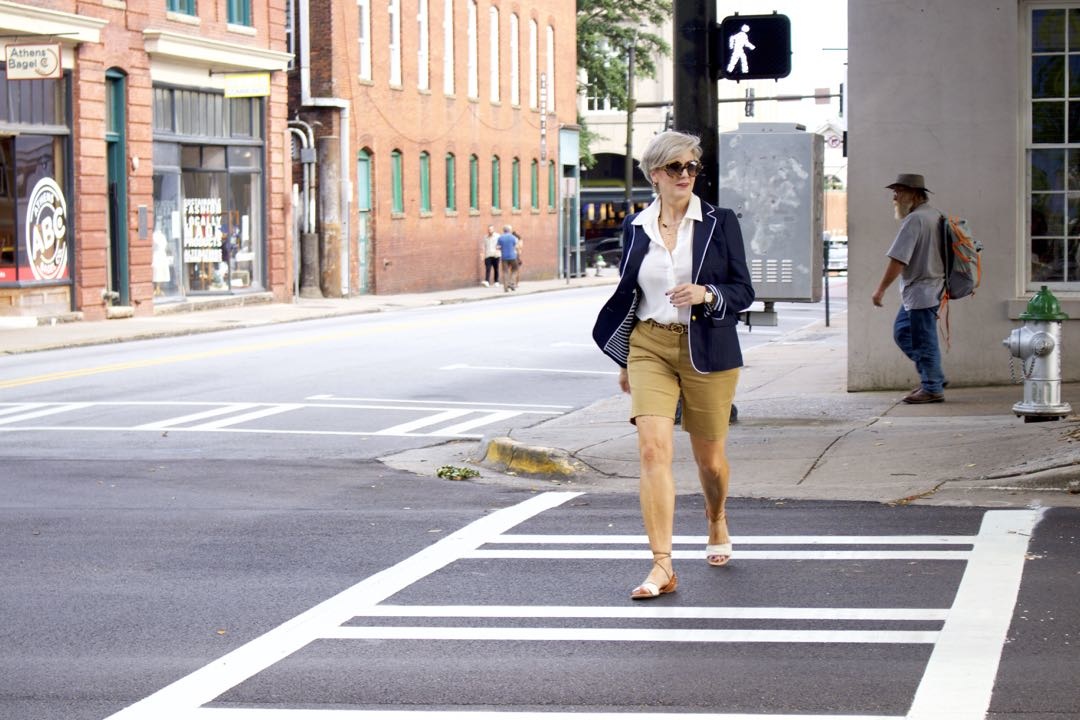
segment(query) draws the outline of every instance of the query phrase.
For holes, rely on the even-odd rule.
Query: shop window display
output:
[[[209,92],[157,87],[155,92],[154,200],[155,204],[154,263],[155,296],[163,300],[188,294],[221,293],[261,289],[263,285],[264,220],[263,177],[264,149],[261,140],[262,106],[258,98],[226,99]]]

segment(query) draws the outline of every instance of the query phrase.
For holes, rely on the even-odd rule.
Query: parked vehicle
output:
[[[622,258],[622,232],[617,235],[609,235],[605,237],[595,237],[591,240],[586,240],[584,249],[586,266],[592,268],[596,266],[596,258],[600,257],[604,258],[604,265],[610,268],[617,267]]]
[[[847,236],[836,236],[830,237],[826,236],[825,240],[827,252],[827,271],[831,273],[846,273],[848,269],[848,240]]]

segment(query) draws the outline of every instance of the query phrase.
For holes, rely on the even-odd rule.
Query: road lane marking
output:
[[[37,418],[89,407],[92,403],[61,403],[51,404],[51,402],[48,406],[13,415],[6,415],[0,419],[0,424],[8,424]]]
[[[614,712],[569,712],[527,711],[397,710],[298,709],[211,707],[163,716],[158,720],[548,720],[905,720],[904,716],[862,715],[829,715],[717,713],[647,712],[618,713]]]
[[[978,536],[945,535],[841,536],[811,536],[780,535],[776,536],[733,536],[732,544],[839,545],[866,545],[889,544],[914,545],[973,545]],[[649,543],[646,535],[561,535],[505,534],[491,541],[491,544],[617,544],[640,545]],[[706,544],[706,536],[686,536],[674,535],[672,544]]]
[[[461,558],[463,554],[538,514],[560,505],[581,494],[576,492],[546,492],[480,518],[391,567],[375,574],[144,699],[110,716],[105,720],[155,720],[203,717],[206,709],[201,707],[350,620],[358,608],[379,603]],[[275,712],[261,707],[253,717],[273,717]],[[222,717],[238,718],[231,707]],[[318,713],[321,718],[343,716]]]
[[[321,638],[333,640],[394,640],[568,642],[718,643],[766,643],[905,644],[933,644],[938,638],[938,631],[866,630],[838,630],[663,628],[638,629],[630,628],[490,627],[448,627],[356,626],[350,625],[335,628]]]
[[[478,366],[461,363],[444,366],[439,370],[453,370],[512,372],[534,373],[598,375],[617,375],[619,371],[582,370],[578,369],[544,368],[501,366]]]
[[[14,403],[7,407],[0,407],[0,416],[7,415],[20,412],[45,405],[45,403],[35,402],[28,402],[24,403]]]
[[[477,427],[511,419],[520,415],[520,412],[508,411],[501,411],[482,415],[480,417],[451,426],[445,427],[440,430],[441,433],[449,435],[458,435]]]
[[[222,406],[159,421],[139,425],[131,429],[138,430],[156,430],[169,428],[195,421],[241,411],[256,407],[256,403],[230,403]]]
[[[978,537],[953,603],[952,609],[942,628],[907,716],[908,720],[982,720],[988,712],[1001,656],[1011,622],[1021,582],[1030,537],[1043,514],[1043,510],[1024,511],[989,511],[984,514]]]
[[[298,404],[277,404],[248,412],[240,415],[223,418],[194,426],[190,429],[197,430],[215,430],[224,428],[228,426],[252,420],[259,419],[292,411],[305,406]]]
[[[560,409],[573,409],[573,405],[558,405],[530,403],[526,404],[514,403],[485,403],[466,401],[453,401],[441,400],[437,401],[405,399],[363,398],[345,397],[326,394],[309,396],[306,400],[332,400],[348,402],[379,403],[385,403],[401,405],[406,404],[429,404],[467,406],[478,406],[482,408],[537,408]],[[327,405],[324,407],[333,407],[333,405]]]
[[[824,620],[942,622],[948,617],[948,608],[839,608],[817,607],[716,607],[697,606],[685,607],[566,606],[403,605],[379,605],[357,609],[356,617],[490,618],[631,619],[649,618],[657,619]]]
[[[390,427],[376,432],[375,435],[397,435],[408,434],[420,428],[444,423],[465,416],[472,411],[465,409],[447,410],[447,411]]]
[[[378,436],[420,438],[482,438],[482,434],[467,432],[475,428],[501,422],[523,414],[553,416],[565,414],[562,410],[544,409],[564,406],[536,406],[520,405],[514,410],[503,409],[510,406],[498,404],[458,403],[459,407],[443,407],[451,403],[420,405],[418,400],[407,404],[277,403],[231,403],[189,402],[110,401],[89,403],[0,403],[0,432],[61,431],[93,432],[98,431],[117,432],[140,431],[205,432],[209,431],[356,437]],[[376,431],[241,428],[234,425],[301,409],[362,410],[383,410],[414,414],[421,411],[430,413],[421,418]],[[73,409],[99,407],[140,407],[167,408],[172,406],[207,408],[177,416],[131,426],[44,425],[20,426],[16,423]],[[435,426],[471,415],[470,419],[426,432],[419,432],[422,428]],[[211,418],[218,418],[208,422],[198,422]]]
[[[737,549],[738,560],[825,560],[836,561],[859,560],[922,560],[962,561],[970,559],[971,551],[963,550],[749,550]],[[542,559],[587,560],[652,559],[650,550],[603,550],[595,549],[561,550],[552,549],[540,550],[523,549],[487,550],[479,549],[466,556],[470,559]],[[705,549],[697,550],[673,550],[672,559],[704,559],[706,555]]]

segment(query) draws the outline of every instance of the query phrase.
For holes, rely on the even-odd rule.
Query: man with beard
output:
[[[944,263],[941,251],[941,213],[929,205],[924,178],[921,174],[901,174],[886,188],[892,190],[895,217],[902,222],[897,235],[886,255],[889,261],[879,285],[872,297],[874,306],[882,306],[884,293],[896,278],[900,277],[901,306],[895,319],[893,333],[896,344],[905,355],[914,362],[921,384],[902,399],[906,404],[943,403],[945,382],[937,336],[938,309],[944,289]]]

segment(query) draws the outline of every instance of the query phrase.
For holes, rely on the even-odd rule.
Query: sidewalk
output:
[[[1012,404],[1022,398],[1021,386],[948,389],[946,403],[910,407],[899,402],[902,391],[850,393],[846,392],[847,318],[834,313],[829,328],[822,321],[799,333],[747,350],[736,402],[740,415],[729,436],[733,497],[1010,506],[1043,505],[1080,506],[1080,418],[1073,416],[1057,422],[1025,423],[1011,413]],[[445,463],[480,469],[480,482],[508,482],[534,488],[558,486],[594,491],[636,492],[637,454],[635,431],[627,421],[628,398],[613,391],[612,396],[583,409],[537,425],[513,430],[507,438],[486,438],[480,442],[453,442],[384,458],[389,465],[428,476]],[[292,304],[257,302],[184,312],[161,312],[151,317],[13,327],[0,324],[0,355],[180,335],[303,320],[490,299],[504,296],[499,288],[473,287],[432,293],[296,301]],[[676,486],[679,493],[700,493],[686,433],[676,432]],[[616,283],[611,269],[604,276],[520,283],[519,295]],[[1080,410],[1080,383],[1066,384],[1061,395]]]

